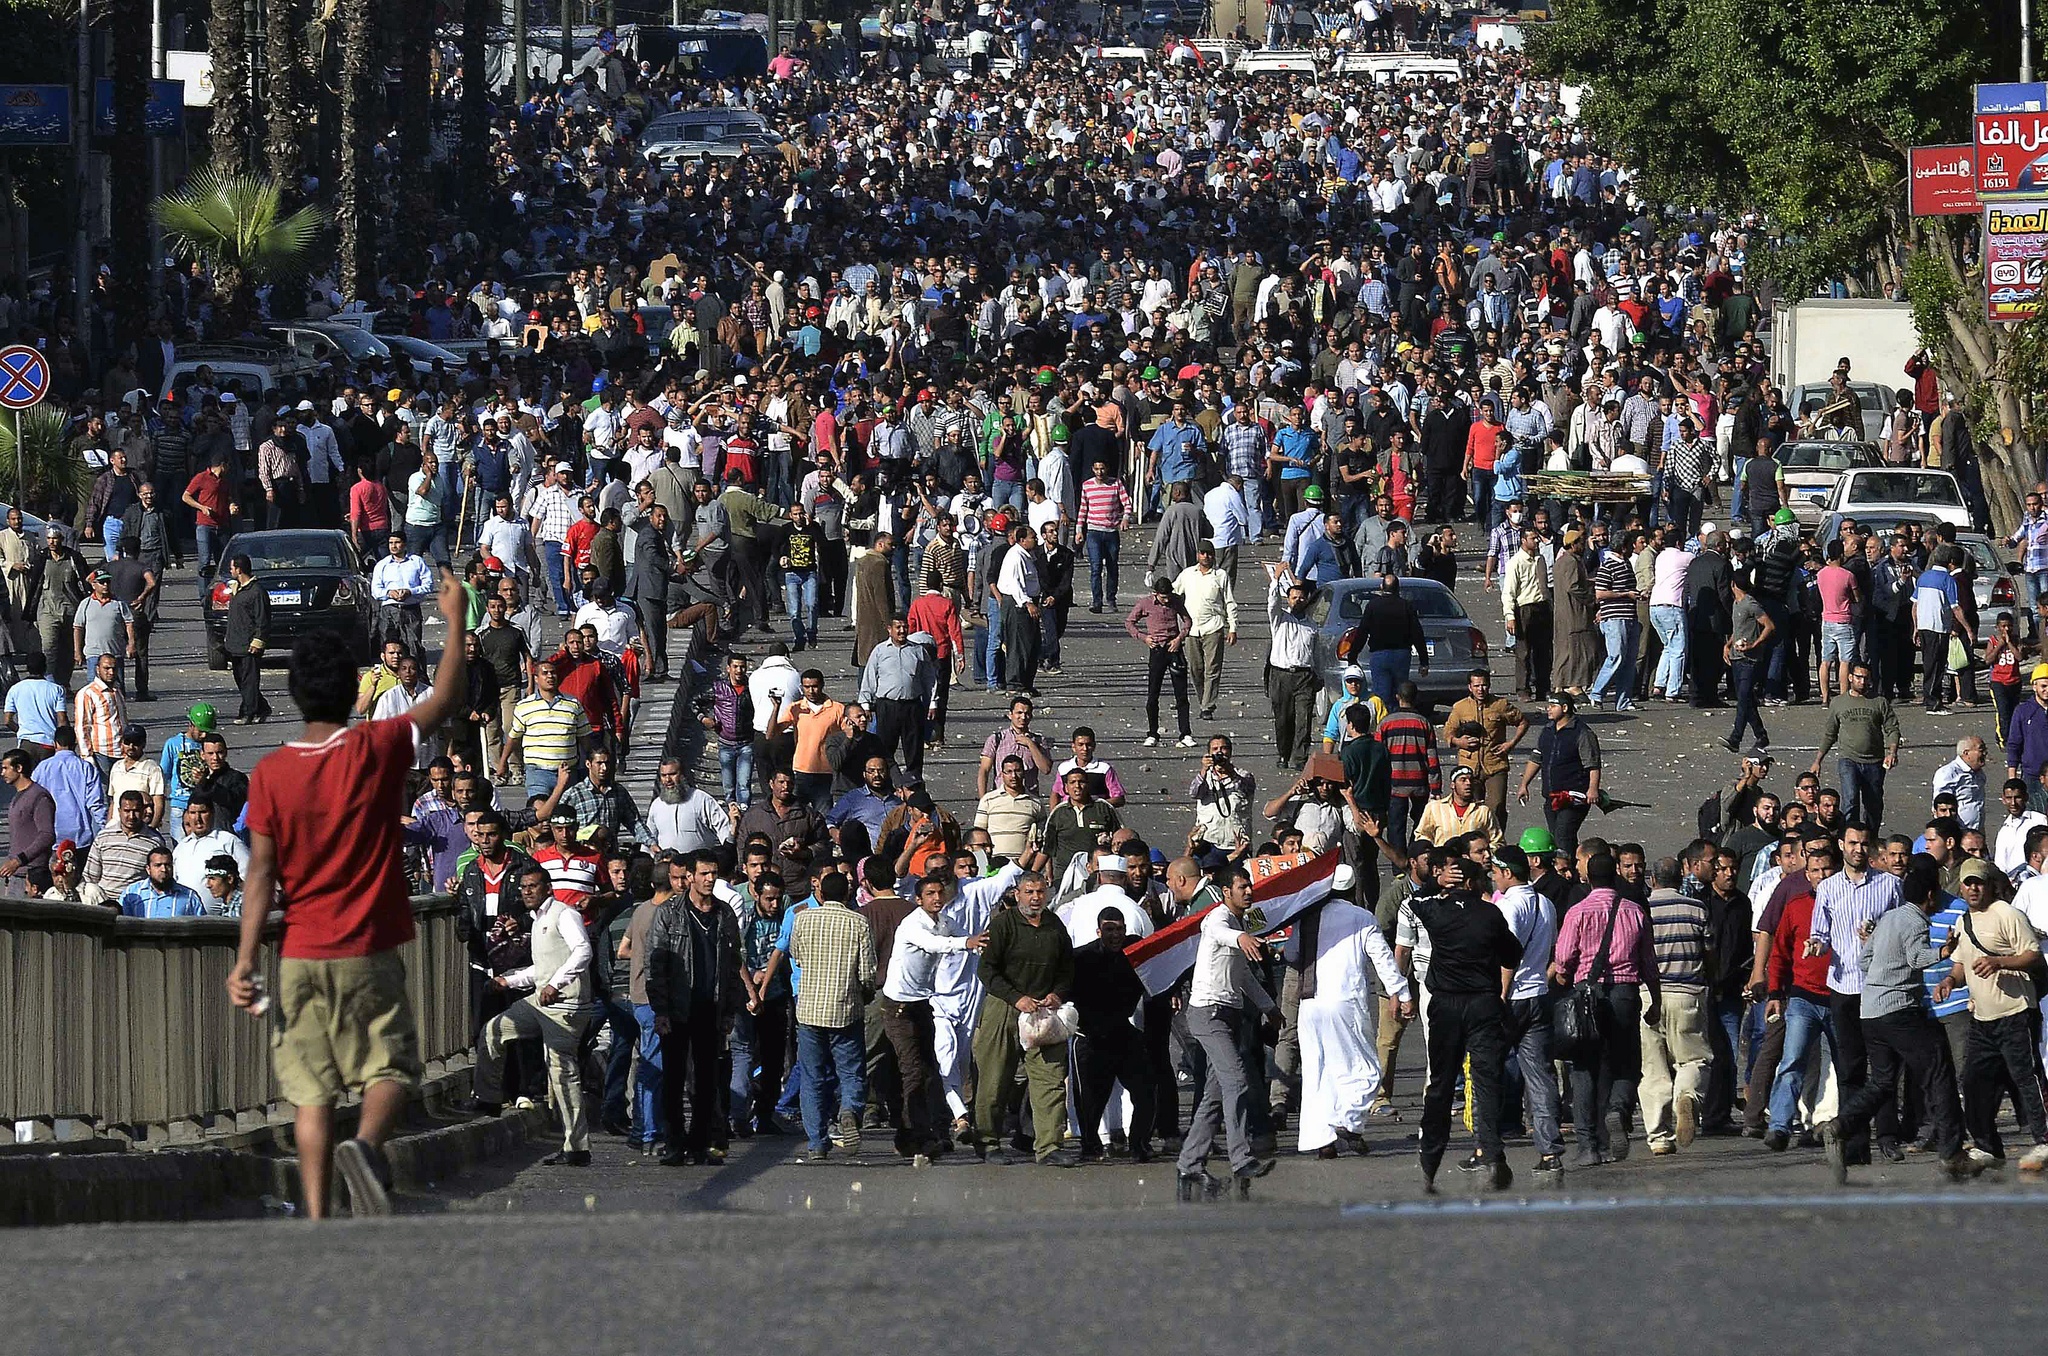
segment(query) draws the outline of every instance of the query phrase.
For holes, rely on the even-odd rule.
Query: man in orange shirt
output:
[[[1471,424],[1468,434],[1464,469],[1469,485],[1474,519],[1484,528],[1490,529],[1493,524],[1492,505],[1496,463],[1504,429],[1497,406],[1491,403],[1483,403],[1483,417]]]
[[[777,728],[791,732],[796,742],[792,761],[797,797],[822,814],[830,806],[833,769],[824,747],[827,738],[839,724],[845,705],[826,697],[823,672],[810,668],[800,676],[800,696],[784,705],[775,722]]]

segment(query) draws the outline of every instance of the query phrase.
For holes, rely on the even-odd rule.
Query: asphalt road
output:
[[[1326,1164],[1287,1153],[1248,1203],[1176,1204],[1170,1165],[1046,1169],[951,1163],[915,1170],[874,1141],[863,1155],[808,1168],[788,1162],[789,1139],[743,1142],[726,1168],[665,1170],[602,1138],[591,1170],[540,1168],[544,1144],[402,1202],[399,1218],[310,1229],[293,1220],[48,1230],[19,1248],[0,1311],[12,1349],[174,1353],[244,1348],[341,1353],[454,1343],[472,1349],[551,1342],[624,1353],[700,1349],[928,1349],[970,1340],[976,1350],[1325,1351],[1370,1344],[1427,1350],[1547,1351],[1605,1341],[1658,1351],[1740,1344],[1895,1352],[1963,1341],[1987,1351],[2017,1350],[2039,1332],[2041,1303],[2026,1272],[2048,1191],[2008,1174],[1961,1187],[1939,1183],[1927,1160],[1861,1171],[1848,1191],[1832,1189],[1815,1149],[1771,1155],[1753,1140],[1703,1140],[1675,1158],[1634,1157],[1540,1189],[1525,1174],[1509,1194],[1489,1197],[1447,1163],[1441,1198],[1422,1197],[1410,1141],[1419,1109],[1419,1052],[1410,1041],[1394,1086],[1405,1120],[1374,1130],[1374,1154]],[[1201,750],[1142,749],[1142,654],[1111,617],[1076,612],[1064,677],[1047,679],[1038,724],[1061,745],[1076,724],[1093,725],[1132,794],[1124,817],[1169,853],[1188,828],[1183,793]],[[1596,716],[1614,795],[1650,804],[1595,820],[1587,830],[1671,852],[1690,836],[1694,806],[1736,769],[1718,741],[1728,715],[1655,705],[1632,717]],[[1229,663],[1218,729],[1236,736],[1241,763],[1274,780],[1270,716],[1258,684],[1265,634],[1257,569],[1240,572],[1243,636]],[[204,668],[190,586],[184,584],[158,637],[160,702],[142,716],[158,740],[196,697],[232,704],[231,685]],[[1989,713],[1928,717],[1904,711],[1907,749],[1890,785],[1894,827],[1910,831],[1958,734],[1990,731]],[[1003,721],[1001,696],[956,688],[950,748],[926,760],[935,793],[958,809],[971,804],[977,745]],[[1818,707],[1769,711],[1785,791],[1819,736]],[[850,695],[849,637],[830,622],[820,657],[837,695]],[[238,766],[248,766],[292,726],[228,731]],[[1496,643],[1499,609],[1460,591]],[[1525,1141],[1508,1150],[1519,1171],[1535,1157]]]

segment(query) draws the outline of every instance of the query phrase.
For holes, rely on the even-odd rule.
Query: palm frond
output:
[[[90,492],[94,473],[82,459],[71,455],[64,439],[67,417],[61,409],[46,403],[21,412],[16,419],[0,417],[0,498],[12,502],[18,494],[27,502],[17,505],[31,512],[43,512],[62,501],[83,500]],[[17,425],[20,431],[19,446],[16,437]]]
[[[253,280],[274,281],[301,273],[309,266],[313,246],[326,224],[326,215],[311,204],[284,215],[281,189],[275,182],[255,174],[228,175],[207,167],[194,175],[182,189],[157,199],[151,210],[173,252],[239,271]]]

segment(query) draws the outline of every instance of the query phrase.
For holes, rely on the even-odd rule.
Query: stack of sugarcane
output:
[[[1528,496],[1533,499],[1555,499],[1567,501],[1628,504],[1650,493],[1650,476],[1642,474],[1609,472],[1543,471],[1528,474],[1525,479]]]

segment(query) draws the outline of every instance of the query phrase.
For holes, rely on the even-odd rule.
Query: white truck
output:
[[[1861,404],[1877,406],[1863,411],[1867,435],[1873,438],[1892,404],[1892,393],[1912,385],[1903,368],[1921,346],[1909,303],[1872,298],[1806,299],[1793,304],[1780,301],[1772,307],[1771,364],[1774,380],[1789,392],[1804,389],[1810,396],[1825,387],[1841,358],[1851,363],[1850,377]]]

